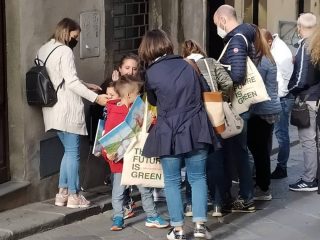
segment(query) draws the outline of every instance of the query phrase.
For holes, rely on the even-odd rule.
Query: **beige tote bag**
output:
[[[161,164],[159,158],[157,157],[148,158],[141,155],[145,143],[148,135],[147,130],[148,107],[148,103],[146,98],[143,124],[141,130],[134,139],[133,139],[124,155],[123,164],[123,169],[121,181],[121,185],[141,185],[146,187],[164,188],[164,178]]]
[[[247,71],[245,83],[241,85],[234,86],[234,94],[232,98],[232,106],[238,114],[244,113],[249,110],[249,107],[253,104],[265,101],[270,100],[270,98],[267,92],[262,78],[256,67],[252,61],[248,56],[247,61],[246,71]],[[217,60],[219,61],[224,54],[230,41],[229,40],[222,52],[220,58]],[[234,36],[239,35],[243,37],[248,47],[247,38],[243,35],[238,33]]]

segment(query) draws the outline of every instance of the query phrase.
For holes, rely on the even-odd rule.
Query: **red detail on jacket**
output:
[[[120,99],[115,100],[111,100],[107,102],[107,119],[105,123],[105,127],[104,128],[105,134],[109,132],[122,122],[123,122],[129,110],[125,105],[118,105],[119,101],[120,102]],[[106,154],[103,150],[102,154],[105,160],[109,165],[112,173],[121,173],[123,168],[123,160],[121,160],[115,163],[107,158]]]

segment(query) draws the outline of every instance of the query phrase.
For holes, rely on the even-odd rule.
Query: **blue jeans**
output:
[[[240,134],[222,141],[225,162],[224,166],[225,174],[226,197],[231,198],[232,177],[232,171],[234,167],[239,177],[239,187],[240,189],[239,196],[246,201],[253,201],[253,185],[251,169],[249,162],[249,157],[247,145],[247,122],[249,117],[248,113],[245,113],[240,116],[244,119],[244,126],[242,131]],[[227,201],[231,199],[226,199]]]
[[[193,222],[207,222],[207,196],[206,173],[206,168],[207,150],[195,150],[188,153],[178,155],[166,156],[161,157],[161,162],[164,174],[165,191],[170,219],[170,223],[172,227],[183,226],[184,222],[184,218],[183,203],[181,193],[181,167],[183,159],[185,162],[189,183],[191,184],[192,196],[192,200]]]
[[[59,184],[59,188],[67,188],[69,193],[73,194],[78,193],[80,189],[79,182],[79,175],[80,153],[80,135],[61,131],[58,131],[57,134],[64,147],[65,151],[61,162],[60,171]]]
[[[123,218],[124,211],[123,209],[125,197],[124,194],[126,187],[121,185],[120,186],[122,173],[113,173],[112,176],[112,198],[113,216],[116,217],[121,217]],[[147,215],[147,217],[156,217],[159,215],[156,209],[155,202],[154,204],[153,197],[153,188],[146,188],[141,186],[137,186],[141,194],[141,196],[142,206]]]
[[[287,169],[287,162],[289,158],[290,151],[290,147],[289,128],[288,130],[289,124],[289,118],[294,102],[294,98],[290,96],[281,98],[280,99],[282,110],[280,113],[280,120],[274,124],[274,128],[276,137],[278,141],[279,146],[279,150],[278,157],[277,156],[278,163],[277,165],[283,169]]]

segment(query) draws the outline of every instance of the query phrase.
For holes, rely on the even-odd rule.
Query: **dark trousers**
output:
[[[239,178],[239,196],[246,201],[252,201],[253,197],[253,186],[252,175],[250,166],[249,162],[249,158],[247,144],[247,122],[246,118],[242,118],[245,120],[243,129],[240,134],[222,141],[224,160],[225,187],[226,193],[224,197],[226,202],[231,201],[231,192],[232,182],[235,171]]]
[[[266,191],[269,189],[271,173],[270,172],[270,157],[272,142],[273,124],[270,124],[266,121],[260,118],[259,116],[253,115],[248,121],[248,147],[253,156],[256,170],[256,184],[262,191]]]
[[[224,158],[222,149],[220,149],[208,155],[207,164],[207,178],[208,192],[210,195],[212,199],[214,204],[221,206],[223,205],[223,198],[225,193],[224,172]]]

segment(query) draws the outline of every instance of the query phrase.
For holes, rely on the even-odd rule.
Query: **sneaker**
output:
[[[77,195],[70,195],[68,196],[67,205],[68,208],[85,208],[90,206],[90,201],[86,200],[86,199],[83,195],[79,194]]]
[[[212,216],[215,217],[222,217],[222,213],[221,206],[216,204],[214,204],[213,207],[213,211]]]
[[[68,198],[68,194],[57,193],[55,199],[55,205],[58,206],[66,206],[67,204]]]
[[[261,190],[260,187],[257,186],[255,187],[254,198],[252,198],[256,201],[270,201],[272,198],[271,192],[269,188],[267,191],[265,191]]]
[[[184,211],[184,215],[188,217],[192,217],[193,216],[192,209],[192,205],[190,204],[186,204]]]
[[[228,211],[235,212],[240,212],[247,213],[251,213],[256,211],[253,201],[246,201],[240,198],[231,203],[230,210]]]
[[[271,179],[282,179],[287,177],[287,170],[278,166],[277,166],[273,172],[271,174]]]
[[[113,218],[113,223],[110,229],[112,231],[119,231],[123,229],[124,227],[124,219],[121,217],[118,216]]]
[[[130,203],[126,206],[124,206],[124,219],[127,219],[133,217],[135,214],[134,210],[135,204],[136,203],[132,202]]]
[[[164,202],[166,201],[166,197],[165,194],[164,189],[160,189],[156,188],[153,190],[153,194],[154,202]]]
[[[152,228],[165,228],[169,226],[169,223],[162,218],[163,217],[158,216],[156,217],[149,217],[146,219],[145,226]]]
[[[167,235],[167,239],[170,240],[175,240],[182,239],[182,240],[186,239],[186,237],[183,232],[184,231],[176,231],[174,227],[172,228],[171,228]]]
[[[196,224],[195,226],[194,233],[194,237],[196,238],[200,238],[211,239],[212,237],[212,236],[208,230],[208,228],[203,224]]]
[[[303,181],[301,177],[296,183],[292,184],[289,185],[289,189],[293,191],[310,192],[319,190],[318,189],[318,185],[316,180],[309,182]]]

